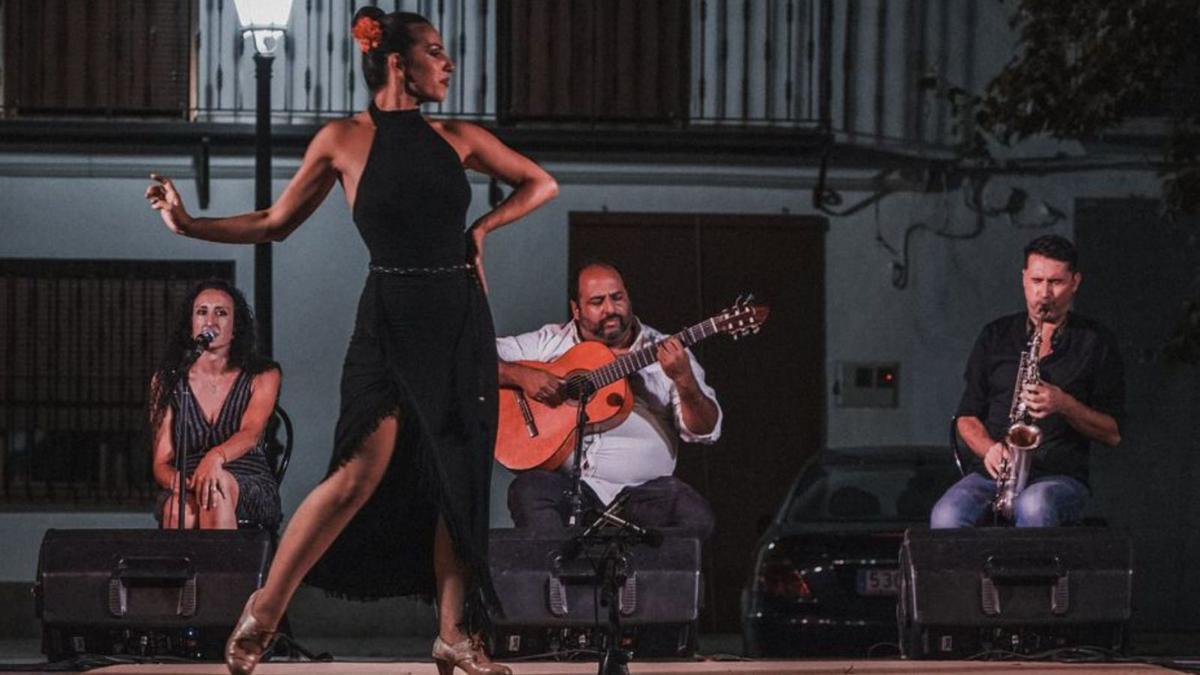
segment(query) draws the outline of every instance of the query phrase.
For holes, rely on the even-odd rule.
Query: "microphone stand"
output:
[[[630,548],[640,544],[659,545],[662,535],[655,530],[640,528],[610,514],[603,514],[582,533],[577,535],[563,547],[562,558],[569,559],[584,555],[592,561],[594,573],[588,577],[599,588],[599,606],[607,609],[607,620],[602,624],[598,615],[595,626],[602,634],[597,675],[629,675],[628,664],[631,654],[620,647],[621,632],[621,599],[622,591],[630,577]],[[600,533],[599,528],[606,522],[611,523],[610,517],[625,524],[613,531]]]
[[[620,624],[620,597],[621,591],[628,579],[628,568],[627,545],[637,541],[636,537],[628,539],[620,533],[606,550],[601,563],[600,581],[601,585],[601,599],[600,604],[608,609],[607,624],[604,637],[604,648],[601,653],[598,666],[598,675],[628,675],[628,663],[630,659],[630,653],[620,648],[621,629]]]
[[[621,629],[621,590],[629,579],[629,548],[642,543],[657,548],[662,542],[662,534],[659,530],[641,527],[614,514],[628,497],[622,494],[579,534],[572,537],[560,549],[560,558],[568,560],[584,555],[593,556],[600,550],[598,561],[593,558],[594,572],[592,582],[598,585],[600,607],[607,607],[607,620],[602,627],[598,616],[596,625],[602,632],[602,647],[599,651],[598,675],[628,675],[630,653],[620,647]],[[580,496],[581,485],[579,461],[581,453],[577,444],[575,475],[575,492],[571,495],[573,511],[569,525],[579,524]],[[601,531],[605,524],[616,526],[616,531]]]
[[[185,475],[187,450],[184,442],[189,421],[182,415],[192,394],[187,380],[190,367],[197,360],[206,346],[198,344],[187,350],[176,369],[178,376],[175,387],[178,406],[177,424],[173,424],[173,439],[178,492],[177,505],[177,530],[185,531],[186,500],[185,495]]]
[[[627,579],[627,547],[632,544],[661,541],[661,535],[657,531],[642,529],[612,514],[613,506],[580,534],[573,537],[563,546],[561,554],[568,559],[577,557],[590,542],[601,543],[604,547],[599,569],[593,579],[600,584],[600,606],[607,606],[607,620],[604,630],[604,647],[599,654],[598,675],[628,675],[629,653],[620,648],[620,591]],[[581,378],[575,431],[574,464],[572,471],[572,489],[568,492],[569,513],[567,525],[571,528],[581,525],[583,516],[582,488],[583,439],[588,419],[586,407],[594,392],[592,384]],[[599,527],[606,522],[618,525],[619,529],[615,535],[607,536],[596,534]]]
[[[568,495],[568,501],[570,508],[567,525],[571,528],[581,524],[583,511],[582,500],[582,480],[583,440],[588,420],[586,407],[594,392],[591,383],[583,378],[580,382],[575,434],[574,463],[572,471],[572,487]]]

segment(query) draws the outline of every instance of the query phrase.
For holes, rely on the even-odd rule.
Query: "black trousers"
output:
[[[662,476],[641,485],[625,487],[618,495],[626,498],[619,516],[635,524],[660,530],[667,536],[698,537],[702,542],[709,538],[715,527],[714,517],[706,499],[690,486],[673,476]],[[508,506],[516,527],[551,532],[565,527],[570,511],[569,497],[573,480],[567,473],[534,469],[517,474],[508,491]],[[585,482],[582,487],[584,511],[603,511],[605,506]]]

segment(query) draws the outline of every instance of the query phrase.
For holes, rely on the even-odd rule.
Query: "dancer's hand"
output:
[[[481,227],[473,225],[468,232],[468,241],[469,247],[468,256],[468,260],[473,263],[481,285],[486,295],[488,290],[483,263],[484,239],[486,235],[486,231]]]
[[[145,196],[151,207],[159,212],[168,229],[177,234],[186,235],[188,226],[192,219],[185,209],[180,195],[170,179],[159,174],[151,173],[150,178],[158,183],[149,186],[145,192]]]

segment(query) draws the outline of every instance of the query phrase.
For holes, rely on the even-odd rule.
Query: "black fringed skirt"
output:
[[[341,384],[341,405],[329,475],[351,459],[384,418],[396,414],[401,426],[394,453],[377,489],[305,579],[307,583],[339,596],[362,600],[413,595],[431,601],[436,589],[432,558],[433,540],[438,514],[444,517],[458,556],[472,573],[468,612],[478,616],[477,609],[500,611],[487,566],[490,488],[497,415],[497,360],[492,320],[486,298],[473,269],[413,276],[371,272],[360,298],[355,328],[345,359]]]

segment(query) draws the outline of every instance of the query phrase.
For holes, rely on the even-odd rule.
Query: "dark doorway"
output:
[[[684,445],[680,450],[676,474],[711,500],[718,528],[705,553],[706,606],[701,618],[704,631],[738,631],[739,594],[751,567],[751,558],[763,518],[774,514],[805,459],[823,442],[825,414],[824,238],[827,224],[824,218],[780,215],[572,213],[570,217],[570,269],[589,257],[607,259],[622,269],[636,314],[649,325],[670,334],[714,314],[748,291],[772,307],[770,317],[759,334],[736,342],[720,335],[697,344],[693,349],[717,395],[725,415],[721,440],[712,446]]]

